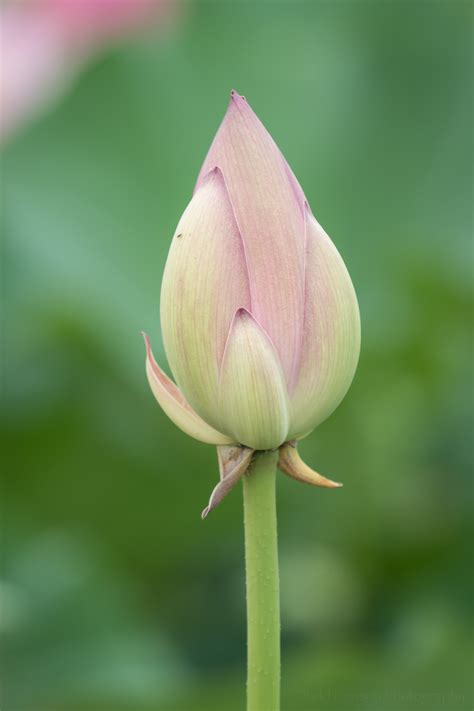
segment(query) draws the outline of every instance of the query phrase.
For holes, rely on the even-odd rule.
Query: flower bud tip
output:
[[[247,103],[246,100],[245,96],[239,94],[236,90],[232,89],[231,92],[231,101],[238,103],[244,102]]]

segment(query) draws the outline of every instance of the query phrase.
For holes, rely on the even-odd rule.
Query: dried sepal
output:
[[[326,478],[313,470],[307,465],[304,462],[298,454],[295,442],[287,442],[279,448],[279,457],[278,466],[281,471],[292,478],[302,482],[316,486],[328,488],[339,488],[344,485]]]
[[[208,506],[202,511],[201,518],[206,518],[210,511],[216,507],[237,483],[246,472],[250,464],[254,450],[246,447],[234,446],[218,446],[217,449],[219,466],[220,480],[212,492],[209,501]]]

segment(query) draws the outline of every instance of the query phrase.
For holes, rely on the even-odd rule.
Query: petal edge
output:
[[[178,388],[159,367],[154,358],[150,345],[149,337],[143,332],[147,352],[146,363],[146,370],[149,384],[155,398],[169,419],[184,432],[196,440],[209,444],[224,445],[232,444],[233,440],[226,435],[214,429],[195,413]]]
[[[360,348],[360,317],[356,294],[350,276],[341,256],[332,241],[307,208],[306,215],[306,257],[304,334],[298,378],[290,396],[292,411],[289,439],[300,439],[304,433],[309,433],[332,413],[342,400],[348,390],[356,369]]]

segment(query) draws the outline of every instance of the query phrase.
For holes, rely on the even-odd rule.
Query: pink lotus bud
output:
[[[161,296],[161,323],[166,354],[179,389],[160,371],[149,350],[148,375],[155,397],[172,420],[192,437],[221,445],[241,444],[252,450],[272,449],[307,435],[337,407],[348,389],[356,368],[360,346],[360,321],[356,295],[346,267],[334,245],[313,216],[303,192],[280,151],[244,98],[233,92],[229,107],[202,167],[193,196],[176,229],[164,273]],[[281,456],[282,468],[292,476],[298,476],[297,454],[286,449]]]

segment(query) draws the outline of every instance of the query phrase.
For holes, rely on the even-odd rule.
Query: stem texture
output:
[[[247,696],[247,711],[279,711],[280,705],[280,615],[276,504],[276,496],[275,487],[278,452],[260,452],[255,455],[250,472],[243,477],[247,605],[247,639],[248,661]]]

